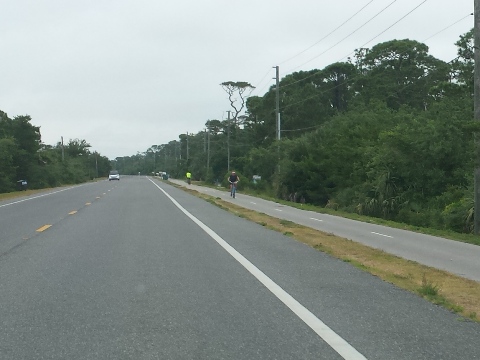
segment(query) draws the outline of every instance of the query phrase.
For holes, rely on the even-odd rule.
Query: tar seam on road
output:
[[[184,208],[171,196],[155,182],[149,179],[153,184],[167,196],[172,202],[178,208],[222,247],[236,260],[243,266],[293,312],[333,349],[346,360],[367,360],[364,356],[345,340],[337,334],[295,299],[272,280],[230,245],[211,229],[195,217]]]

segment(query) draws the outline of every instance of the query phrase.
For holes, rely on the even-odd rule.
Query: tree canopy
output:
[[[29,188],[42,188],[74,183],[80,183],[99,176],[106,176],[111,166],[109,159],[98,154],[89,152],[90,145],[84,140],[77,139],[71,140],[64,147],[60,142],[54,146],[43,144],[41,140],[40,128],[31,124],[31,117],[27,115],[17,116],[11,119],[4,112],[0,111],[0,193],[14,191],[19,180],[26,180]]]
[[[225,179],[228,165],[242,175],[242,185],[257,189],[286,200],[299,201],[403,222],[415,225],[452,229],[469,233],[472,228],[474,159],[476,152],[474,137],[480,128],[473,120],[473,30],[460,36],[457,42],[458,58],[446,63],[431,55],[426,45],[411,39],[393,40],[358,50],[350,60],[329,65],[322,69],[295,72],[282,77],[279,85],[282,141],[275,138],[275,89],[273,85],[263,96],[247,96],[254,86],[247,82],[226,81],[220,84],[226,92],[233,114],[233,123],[216,119],[200,120],[199,125],[204,128],[196,134],[179,134],[178,138],[163,144],[153,145],[142,153],[115,159],[111,165],[125,174],[165,172],[182,179],[188,169],[195,180],[220,183]],[[59,146],[47,147],[40,142],[39,129],[31,125],[28,116],[11,119],[0,113],[0,188],[4,191],[26,172],[51,166],[55,178],[67,168],[71,177],[76,179],[80,168],[85,179],[91,156],[88,143],[83,140],[71,140],[65,149],[69,162],[61,163]],[[44,183],[53,184],[53,179],[44,179]]]

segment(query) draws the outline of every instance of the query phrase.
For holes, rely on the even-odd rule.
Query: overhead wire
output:
[[[347,38],[366,25],[392,5],[396,0],[393,1],[370,19],[346,37],[341,40],[325,51],[300,66],[302,66],[311,61],[319,57],[339,44]],[[374,0],[372,0],[363,7],[343,23],[313,45],[294,56],[280,63],[281,64],[285,63],[303,53],[307,51],[333,33],[349,21],[370,4]],[[383,34],[415,11],[428,0],[424,0],[414,8],[374,37],[362,45],[360,48],[363,47]],[[343,85],[350,81],[355,80],[355,78],[352,78],[314,95],[295,103],[286,105],[283,109],[289,108],[289,107],[300,104],[306,101],[313,99],[326,92],[334,89],[339,86]],[[421,41],[424,42],[434,37],[457,24],[473,14],[471,13],[461,18],[425,39]],[[320,70],[310,75],[281,87],[284,88],[312,77],[321,72],[323,70]],[[280,130],[284,132],[302,131],[320,127],[320,125],[303,128],[286,130],[288,129]],[[269,70],[263,77],[260,83],[267,77],[271,70]],[[340,61],[353,54],[351,53],[338,61]],[[459,57],[457,57],[456,58],[448,62],[449,64]],[[268,83],[261,88],[264,89],[268,84]],[[424,78],[430,74],[424,74]]]
[[[355,77],[353,78],[348,80],[336,85],[336,86],[319,93],[314,96],[307,98],[304,99],[296,103],[285,106],[284,109],[289,107],[295,105],[299,104],[308,100],[310,100],[325,92],[326,91],[330,91],[334,89],[339,86],[346,84],[349,80],[350,81],[357,79]],[[430,39],[444,31],[454,25],[468,17],[474,14],[470,14],[466,16],[465,16],[451,24],[441,30],[430,36],[426,39]],[[400,55],[404,54],[406,52],[401,52]],[[426,41],[427,40],[422,40],[422,42]],[[287,86],[288,86],[292,84],[288,84]],[[307,78],[302,79],[303,80]],[[282,86],[285,87],[287,87],[286,86]]]
[[[424,0],[424,1],[411,10],[406,14],[399,19],[391,25],[385,29],[373,38],[368,41],[359,47],[362,48],[383,34],[401,21],[416,10],[428,0]]]
[[[281,65],[291,60],[304,53],[315,46],[342,27],[346,24],[362,11],[375,0],[370,0],[369,2],[362,7],[356,12],[333,30],[309,47],[295,55],[279,63],[279,65]],[[260,85],[263,80],[267,77],[271,70],[269,70],[262,78],[259,82],[256,83],[258,84],[256,87],[251,93],[254,93],[258,91],[260,93],[270,84],[266,83],[263,87],[259,88]],[[396,0],[392,2],[392,3],[396,1]]]
[[[315,43],[309,47],[295,55],[277,64],[281,65],[293,59],[309,50],[324,40],[342,27],[346,24],[362,11],[375,0],[371,0],[359,10],[341,24],[338,26]]]
[[[314,60],[323,55],[340,44],[341,43],[353,35],[361,29],[368,24],[385,11],[397,1],[398,0],[394,0],[378,12],[372,17],[360,26],[346,36],[324,51],[318,55],[303,63],[292,69],[293,70],[297,69]]]
[[[448,29],[452,27],[458,23],[462,21],[468,17],[472,16],[475,14],[471,13],[465,16],[448,26],[437,32],[431,36],[423,40],[422,42],[427,42],[425,41],[429,40],[439,34]]]
[[[289,130],[285,129],[286,130],[281,130],[281,132],[286,132],[301,131],[308,130],[321,127],[324,124],[321,124],[304,128],[302,128]],[[346,80],[345,82],[336,85],[317,94],[316,95],[306,99],[304,99],[305,101],[313,99],[322,94],[328,91],[330,91],[341,85],[342,85],[346,84]],[[406,88],[413,85],[412,84],[412,83],[404,85],[404,86],[398,90],[402,91]],[[432,73],[424,73],[419,79],[427,77],[432,75]],[[451,64],[459,58],[458,56],[447,62],[447,64]],[[296,105],[303,102],[303,101],[301,101],[296,103],[285,106],[284,109],[294,105]]]
[[[387,28],[383,30],[377,35],[373,38],[363,45],[358,48],[360,48],[364,46],[375,39],[376,38],[384,33],[404,19],[413,12],[418,9],[421,5],[427,1],[428,0],[424,0],[421,4],[418,5],[413,9],[403,16],[393,24],[391,25]],[[285,85],[281,86],[281,88],[284,88],[295,84],[303,81],[316,75],[321,73],[322,71],[323,70],[319,70],[303,78],[290,83]],[[339,62],[351,55],[353,53],[349,53],[348,55],[343,57],[339,60],[336,62]]]
[[[270,73],[273,70],[269,69],[268,71],[262,78],[259,82],[258,81],[256,87],[252,92],[252,93],[256,92],[256,91],[259,87],[260,85]],[[268,83],[262,87],[261,89],[263,92],[263,90],[268,84]],[[260,90],[257,91],[261,92]]]

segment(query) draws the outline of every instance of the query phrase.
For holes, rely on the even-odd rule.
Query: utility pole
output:
[[[206,149],[207,135],[207,131],[205,128],[204,133],[204,148],[203,152],[206,153]]]
[[[175,139],[174,146],[174,151],[175,163],[175,167],[176,169],[177,159],[177,144]]]
[[[229,173],[230,169],[230,115],[231,111],[229,110],[226,112],[228,113],[227,128],[227,170]]]
[[[186,132],[186,147],[187,145],[186,156],[187,163],[188,165],[189,155],[189,143],[188,132]]]
[[[480,121],[480,44],[480,0],[474,0],[474,75],[474,121]],[[477,132],[475,139],[475,151],[474,190],[474,232],[477,236],[480,232],[480,169],[479,148],[480,142],[478,138],[479,134]]]
[[[280,121],[279,100],[280,96],[279,87],[279,66],[275,66],[276,72],[276,78],[275,76],[276,84],[276,106],[275,111],[276,135],[276,139],[280,141]]]
[[[96,178],[98,178],[98,162],[97,157],[97,153],[95,150],[95,160],[96,174]]]
[[[280,140],[281,136],[280,113],[279,105],[280,101],[279,80],[279,66],[275,66],[276,72],[275,81],[276,79],[276,106],[275,110],[276,118],[275,116],[276,128],[277,152],[277,158],[278,156],[277,165],[278,173],[280,173]]]
[[[208,181],[209,170],[210,156],[210,130],[208,126],[207,133],[207,163],[206,180]]]
[[[64,162],[64,145],[63,136],[61,136],[61,144],[62,158],[62,162]]]

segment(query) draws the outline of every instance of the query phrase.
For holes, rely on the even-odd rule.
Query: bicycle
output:
[[[231,182],[230,189],[230,196],[234,198],[235,198],[237,183],[238,182]]]

